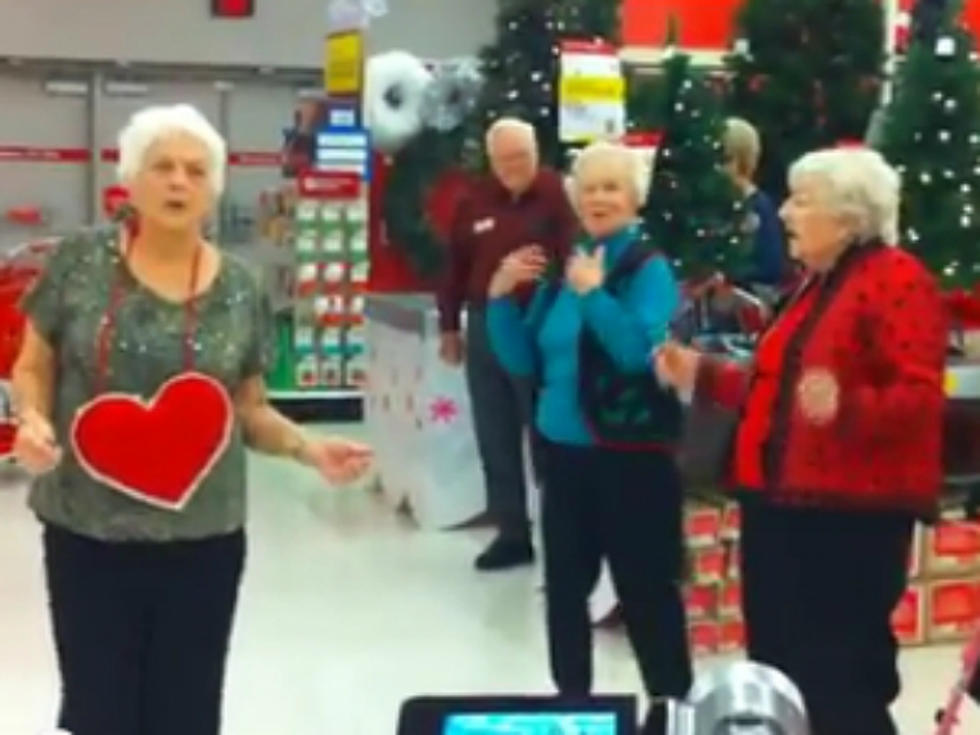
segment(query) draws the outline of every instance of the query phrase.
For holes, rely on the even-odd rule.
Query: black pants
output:
[[[503,536],[523,540],[529,536],[529,528],[523,447],[525,430],[531,413],[531,383],[514,378],[502,366],[492,350],[483,309],[470,308],[467,325],[466,376],[472,407],[475,432],[487,489],[488,509]]]
[[[897,644],[889,619],[905,588],[913,522],[908,516],[782,508],[747,502],[743,515],[743,550],[744,602],[750,658],[780,669],[794,681],[804,695],[814,735],[895,735],[896,729],[888,708],[901,690],[897,664]]]
[[[608,560],[630,640],[648,693],[653,696],[685,697],[691,684],[691,669],[680,583],[682,561],[681,485],[673,457],[659,453],[628,453],[546,444],[544,462],[543,528],[545,552],[547,624],[552,675],[562,695],[581,696],[589,693],[592,685],[592,633],[587,602],[600,574],[603,556]]]
[[[61,727],[75,735],[215,735],[219,733],[225,661],[245,552],[243,532],[202,541],[159,544],[141,543],[109,544],[85,538],[48,525],[44,533],[45,560],[52,616],[63,689]]]

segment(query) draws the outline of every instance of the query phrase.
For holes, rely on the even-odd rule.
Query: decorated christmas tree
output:
[[[499,0],[496,43],[481,50],[482,67],[486,82],[468,131],[467,154],[471,162],[482,161],[483,136],[486,129],[495,120],[504,116],[516,116],[533,124],[537,130],[542,163],[561,168],[565,162],[558,126],[558,100],[561,41],[567,39],[615,41],[618,34],[619,0]]]
[[[880,147],[884,155],[897,166],[903,177],[902,244],[918,254],[948,287],[970,287],[980,279],[980,71],[972,58],[974,46],[970,33],[959,24],[962,2],[953,0],[930,25],[917,27],[896,85],[895,96],[886,112]]]
[[[863,139],[879,96],[883,54],[884,15],[882,0],[746,0],[739,13],[733,51],[727,62],[732,75],[730,107],[733,113],[748,120],[760,130],[763,146],[759,183],[763,189],[780,199],[786,188],[785,179],[787,167],[799,156],[811,150],[836,144],[842,141]]]
[[[735,276],[748,257],[748,236],[744,230],[745,212],[734,183],[725,169],[725,159],[722,141],[725,123],[720,99],[704,75],[693,69],[687,55],[674,52],[664,66],[663,91],[660,97],[664,106],[661,115],[665,122],[644,214],[646,233],[653,243],[672,258],[683,275],[699,279],[718,271]]]

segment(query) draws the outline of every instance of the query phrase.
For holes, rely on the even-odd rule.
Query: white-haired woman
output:
[[[941,485],[941,432],[946,327],[938,286],[916,259],[895,246],[900,184],[898,175],[875,151],[844,147],[806,154],[789,171],[790,196],[782,209],[792,253],[810,271],[807,281],[763,336],[750,367],[727,363],[671,343],[658,353],[657,368],[661,378],[692,394],[695,402],[712,401],[741,410],[730,466],[730,484],[743,501],[743,552],[744,598],[750,657],[785,671],[804,692],[815,735],[895,735],[888,707],[899,692],[895,641],[889,618],[905,587],[914,519],[933,515]]]
[[[682,565],[681,486],[671,449],[679,434],[680,408],[674,397],[661,389],[650,373],[650,350],[662,341],[678,304],[678,289],[667,261],[639,240],[637,210],[644,199],[642,169],[635,153],[622,145],[597,142],[580,153],[573,171],[573,195],[589,243],[570,258],[564,274],[547,272],[546,254],[531,246],[507,257],[491,280],[488,319],[492,345],[501,362],[516,375],[537,377],[536,427],[545,442],[543,521],[549,646],[553,678],[563,696],[586,695],[592,686],[591,636],[587,601],[599,575],[601,559],[607,558],[647,691],[653,699],[685,696],[692,679],[679,581]],[[512,296],[519,285],[542,279],[525,314]],[[655,700],[645,732],[663,733],[664,708]]]
[[[45,562],[53,626],[63,686],[61,726],[75,735],[218,734],[225,657],[245,554],[245,446],[299,461],[338,483],[363,474],[371,454],[366,448],[346,440],[309,437],[268,405],[264,385],[273,334],[269,305],[246,266],[205,240],[201,229],[223,189],[226,144],[205,118],[189,105],[148,108],[136,114],[120,135],[120,177],[129,190],[135,216],[130,228],[78,234],[63,241],[22,305],[28,318],[25,340],[12,377],[20,425],[14,449],[19,462],[36,476],[29,504],[44,525]],[[132,406],[152,399],[157,407],[148,413]]]

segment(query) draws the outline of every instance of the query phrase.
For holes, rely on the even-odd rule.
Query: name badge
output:
[[[476,221],[473,226],[473,232],[476,234],[481,234],[493,230],[495,226],[495,219],[492,217],[488,217]]]

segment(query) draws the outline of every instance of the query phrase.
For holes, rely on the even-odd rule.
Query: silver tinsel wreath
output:
[[[425,126],[444,132],[453,130],[461,126],[475,105],[484,80],[479,68],[478,60],[474,58],[462,58],[442,63],[434,71],[434,79],[425,91],[422,107],[422,115]]]

